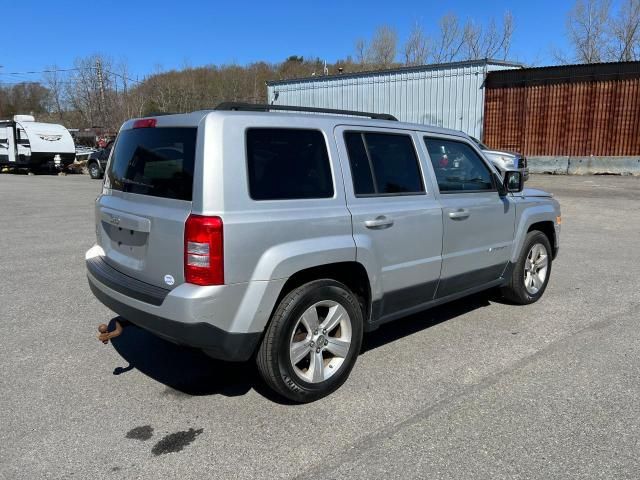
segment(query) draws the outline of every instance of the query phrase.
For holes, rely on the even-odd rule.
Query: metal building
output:
[[[267,82],[269,102],[274,104],[342,109],[392,114],[402,121],[439,126],[463,131],[478,138],[482,136],[484,106],[484,81],[490,71],[521,68],[522,64],[493,60],[479,60],[401,68],[387,70],[352,73]]]
[[[487,76],[484,136],[484,142],[493,148],[518,151],[528,156],[558,156],[581,157],[636,156],[640,155],[640,62],[612,63],[559,66],[521,69],[516,71],[492,72]]]

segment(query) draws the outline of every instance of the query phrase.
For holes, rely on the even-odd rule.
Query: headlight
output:
[[[506,167],[511,169],[515,168],[514,162],[513,159],[504,157],[501,157],[501,159],[504,163]]]

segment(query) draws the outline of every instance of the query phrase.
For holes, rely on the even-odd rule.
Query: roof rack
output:
[[[258,111],[262,112],[275,111],[288,111],[297,112],[318,113],[366,117],[373,119],[397,121],[396,117],[390,114],[365,112],[345,110],[309,107],[282,105],[254,104],[239,102],[222,102],[214,110],[229,111]]]

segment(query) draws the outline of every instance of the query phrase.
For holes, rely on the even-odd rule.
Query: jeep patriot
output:
[[[222,103],[216,110],[129,120],[121,127],[108,161],[103,188],[95,203],[96,244],[85,254],[90,289],[100,301],[123,318],[172,342],[200,349],[212,357],[229,361],[255,360],[265,382],[278,393],[296,402],[309,402],[334,392],[347,378],[360,351],[363,334],[387,322],[486,289],[498,287],[509,302],[528,305],[543,296],[558,249],[561,218],[558,202],[544,191],[523,188],[522,171],[498,172],[472,139],[460,131],[399,122],[389,115],[292,107]]]

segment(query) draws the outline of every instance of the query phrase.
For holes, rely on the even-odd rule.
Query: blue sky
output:
[[[0,82],[14,82],[34,76],[7,76],[7,72],[38,70],[55,63],[60,68],[72,66],[74,58],[101,52],[117,61],[126,60],[133,77],[141,77],[159,68],[168,69],[209,64],[244,63],[260,60],[275,62],[294,54],[334,61],[353,53],[355,39],[370,37],[376,26],[385,23],[396,27],[402,43],[417,20],[428,32],[435,28],[439,18],[447,12],[454,12],[462,19],[471,18],[483,22],[492,16],[500,18],[507,9],[513,13],[516,24],[511,59],[537,65],[553,63],[552,47],[566,48],[565,17],[574,0],[541,0],[520,2],[467,0],[447,1],[309,1],[180,1],[157,0],[151,1],[122,0],[83,1],[3,0],[2,4],[4,48],[0,49]]]

